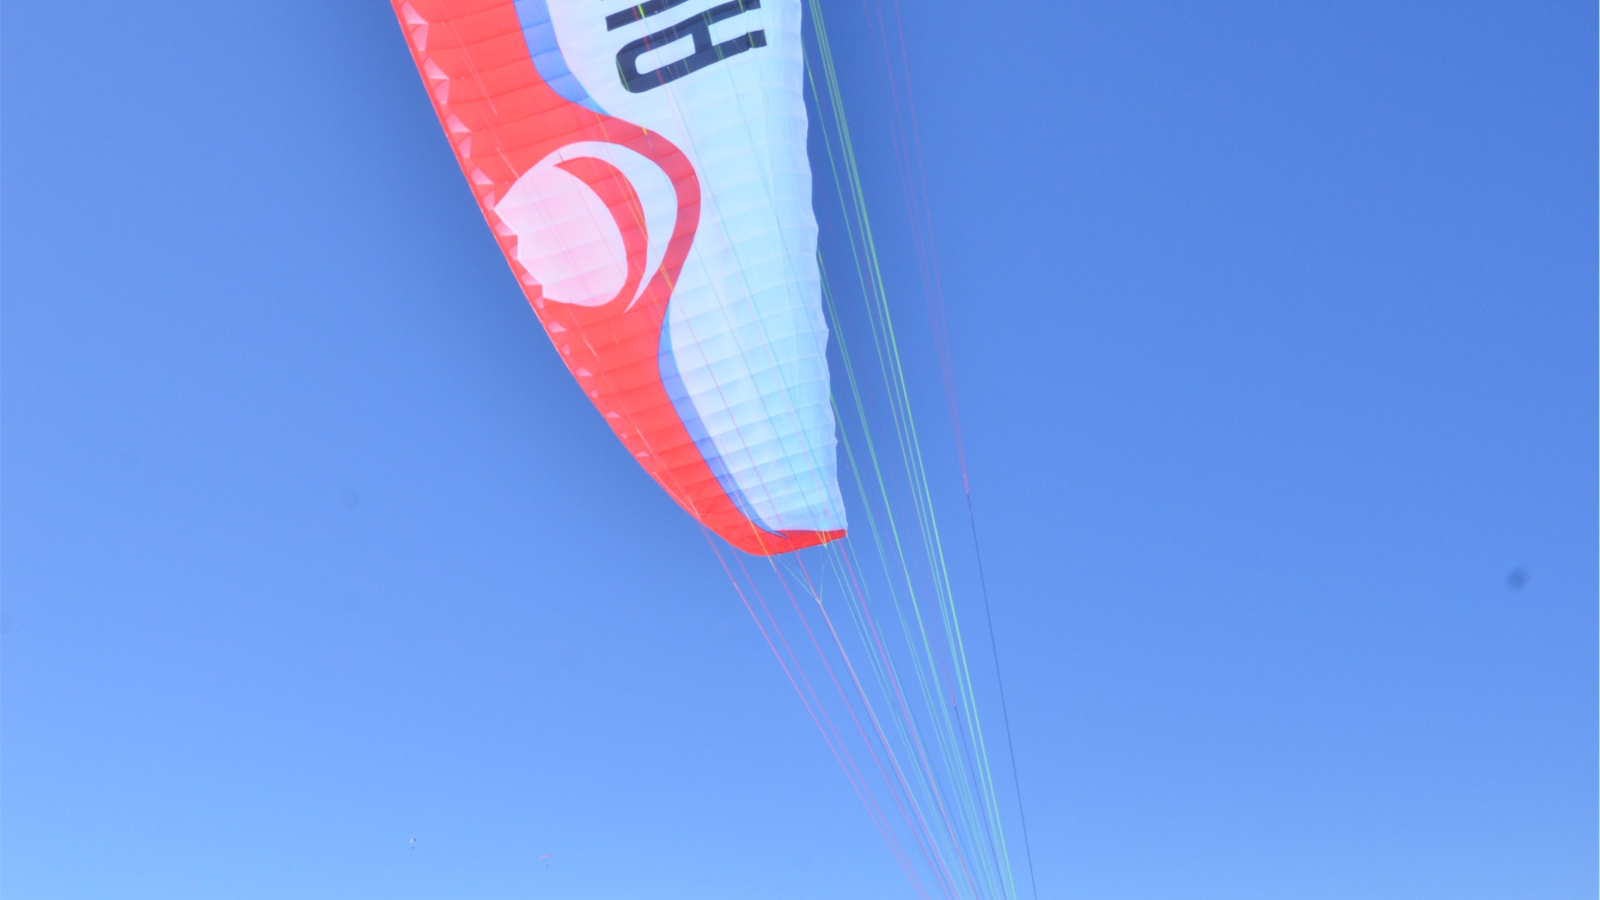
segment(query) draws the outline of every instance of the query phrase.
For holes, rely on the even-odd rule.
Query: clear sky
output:
[[[521,297],[454,164],[387,3],[91,3],[7,3],[3,24],[3,685],[3,894],[37,898],[775,898],[911,896],[695,527],[630,460],[570,378]],[[1588,898],[1596,895],[1596,12],[1592,3],[929,3],[903,10],[966,438],[1041,898]],[[856,4],[829,13],[891,279],[911,311],[922,309],[887,132],[881,128],[882,74]],[[921,315],[907,315],[906,341],[927,347]],[[937,372],[920,369],[913,384],[937,397]]]

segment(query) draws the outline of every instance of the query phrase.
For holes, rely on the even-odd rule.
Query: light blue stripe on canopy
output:
[[[592,98],[570,70],[561,52],[545,0],[515,0],[514,5],[531,58],[541,78],[561,97],[601,114],[606,113]]]
[[[678,370],[672,347],[670,323],[663,326],[658,359],[663,383],[682,422],[720,485],[742,514],[753,523],[767,527],[753,508],[737,481],[729,471],[714,442],[709,435]]]

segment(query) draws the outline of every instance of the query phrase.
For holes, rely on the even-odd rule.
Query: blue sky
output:
[[[631,462],[568,376],[524,303],[459,176],[386,3],[9,4],[4,18],[2,638],[3,890],[8,898],[878,898],[910,895],[694,525]],[[1586,4],[1054,4],[1026,0],[994,11],[925,2],[903,10],[968,452],[1039,882],[1045,898],[1592,898],[1596,885],[1596,11]],[[893,289],[922,308],[882,108],[882,74],[856,7],[839,4],[831,22]],[[929,347],[923,316],[905,316],[905,341]],[[937,400],[938,372],[925,365],[912,380]]]

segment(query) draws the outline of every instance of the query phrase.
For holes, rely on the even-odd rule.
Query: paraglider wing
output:
[[[578,383],[640,465],[691,515],[740,549],[761,555],[787,552],[842,537],[846,520],[839,489],[808,161],[798,0],[651,0],[629,6],[615,0],[394,0],[395,11],[462,170],[526,296]]]

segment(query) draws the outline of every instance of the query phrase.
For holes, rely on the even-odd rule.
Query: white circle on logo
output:
[[[557,164],[588,156],[608,163],[624,174],[640,200],[647,243],[644,273],[629,305],[641,295],[661,262],[676,221],[677,197],[671,182],[657,164],[631,149],[607,142],[583,141],[562,147],[525,172],[493,209],[517,237],[516,260],[539,282],[547,301],[594,307],[612,301],[628,281],[627,251],[615,216],[589,185]]]

